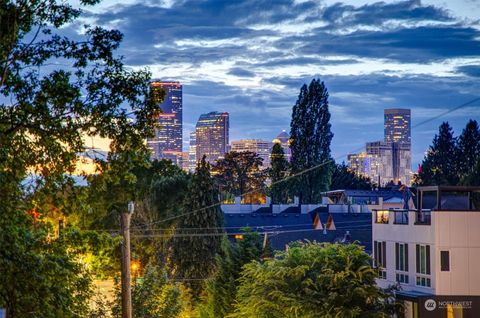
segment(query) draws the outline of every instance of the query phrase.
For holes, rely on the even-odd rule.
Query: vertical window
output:
[[[386,279],[386,273],[387,272],[382,269],[386,269],[387,264],[386,255],[386,242],[384,241],[374,241],[374,256],[375,266],[381,270],[379,274],[380,278],[382,278]]]
[[[449,251],[442,251],[440,252],[441,266],[441,271],[448,271],[450,270],[449,259]]]
[[[420,286],[424,286],[431,287],[431,279],[428,277],[424,277],[431,274],[430,263],[430,245],[422,245],[416,244],[416,270],[417,274],[416,280],[416,284]]]
[[[406,243],[395,243],[395,255],[396,265],[395,265],[397,273],[396,274],[396,280],[401,283],[405,283],[408,284],[409,282],[409,278],[407,273],[405,272],[408,272],[408,244]]]

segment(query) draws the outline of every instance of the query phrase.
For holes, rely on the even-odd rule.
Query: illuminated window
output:
[[[382,210],[380,211],[376,211],[375,222],[375,223],[380,224],[388,224],[389,222],[389,211],[387,210]]]

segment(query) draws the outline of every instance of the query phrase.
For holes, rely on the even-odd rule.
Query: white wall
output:
[[[436,293],[440,295],[480,295],[480,212],[469,211],[461,212],[440,211],[435,213],[436,246],[435,255],[436,262],[440,265],[440,251],[449,251],[450,255],[450,271],[441,272],[439,265],[436,274],[436,278],[437,284]]]

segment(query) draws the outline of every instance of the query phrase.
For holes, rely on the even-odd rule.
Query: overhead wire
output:
[[[334,162],[339,159],[345,157],[349,154],[363,149],[362,147],[353,151],[324,161],[316,165],[298,172],[292,175],[283,178],[277,181],[271,183],[270,186],[279,184],[287,181],[302,175],[306,173],[317,169],[333,161]],[[139,228],[162,223],[170,221],[189,215],[222,205],[222,202],[218,202],[213,204],[191,211],[183,213],[170,217],[160,220],[136,226],[131,228]],[[480,100],[480,96],[471,100],[453,108],[446,111],[438,115],[434,116],[415,125],[411,127],[413,129],[453,112],[470,105]],[[240,195],[243,196],[257,192],[259,190],[252,190]],[[265,186],[264,190],[267,188]]]

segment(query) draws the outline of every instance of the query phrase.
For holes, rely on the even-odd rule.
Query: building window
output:
[[[387,210],[385,211],[376,211],[375,219],[375,223],[380,224],[388,224],[389,222],[389,211]]]
[[[416,281],[416,285],[421,286],[431,287],[431,280],[428,276],[431,274],[430,263],[430,245],[424,245],[416,244],[416,274],[417,272]]]
[[[374,241],[374,257],[375,265],[379,270],[379,278],[381,278],[386,279],[386,270],[387,266],[386,255],[386,242],[384,241]]]
[[[396,274],[396,280],[401,283],[405,283],[408,284],[409,282],[408,271],[408,244],[406,243],[395,243],[395,249],[396,269],[397,273]]]
[[[394,224],[404,224],[408,225],[408,210],[401,210],[397,211],[394,211],[395,218],[394,219]]]
[[[448,271],[450,270],[449,259],[449,251],[441,251],[440,253],[441,267],[441,271]]]
[[[431,223],[431,211],[429,210],[418,210],[416,214],[416,220],[415,224],[420,225],[430,225]]]

